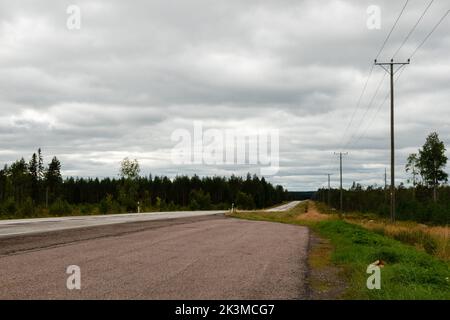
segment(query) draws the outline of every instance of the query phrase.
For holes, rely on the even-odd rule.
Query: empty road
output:
[[[7,237],[17,235],[21,235],[79,228],[136,222],[140,222],[157,220],[172,219],[187,217],[206,216],[219,214],[223,214],[228,211],[178,211],[174,212],[160,212],[140,213],[118,214],[103,215],[83,216],[57,217],[45,218],[21,219],[0,220],[0,237]],[[266,211],[286,211],[296,206],[300,201],[292,201],[292,202],[269,209]]]
[[[123,223],[12,236],[0,238],[0,299],[301,299],[307,296],[305,281],[307,252],[309,235],[307,228],[283,224],[243,220],[226,217],[222,214],[193,216],[184,218]],[[81,290],[68,290],[66,286],[67,277],[66,268],[71,265],[78,265],[81,271]]]
[[[167,219],[173,219],[185,217],[204,216],[224,213],[227,211],[181,211],[177,212],[162,212],[140,213],[82,216],[59,217],[45,218],[24,219],[4,220],[0,220],[0,237],[38,233],[88,227],[135,222],[139,222]]]
[[[273,208],[267,209],[264,211],[271,212],[280,212],[287,211],[293,208],[302,202],[303,201],[292,201],[290,202]]]

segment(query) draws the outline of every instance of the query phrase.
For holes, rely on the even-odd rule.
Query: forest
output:
[[[400,183],[395,189],[396,199],[396,218],[400,220],[414,220],[422,223],[443,224],[448,224],[450,216],[450,186],[447,185],[448,175],[445,171],[447,160],[445,144],[439,139],[438,133],[434,132],[427,137],[423,147],[419,149],[417,153],[413,153],[408,156],[404,170],[409,176],[407,182],[411,185],[407,188],[404,183]],[[389,217],[390,211],[390,197],[389,186],[369,186],[365,188],[358,183],[353,182],[352,188],[343,191],[343,212],[352,212],[374,213],[384,217]],[[334,208],[340,208],[340,189],[331,189],[321,188],[314,197],[318,200],[328,204]]]
[[[119,174],[116,178],[104,178],[62,177],[60,161],[54,156],[48,164],[44,165],[42,153],[40,149],[27,161],[23,158],[3,167],[0,171],[0,218],[36,217],[69,215],[104,214],[134,212],[188,210],[230,209],[233,204],[240,209],[255,209],[267,207],[283,202],[288,196],[287,190],[280,186],[275,186],[258,176],[249,174],[244,178],[232,175],[231,177],[204,177],[179,175],[172,179],[166,176],[141,176],[138,161],[126,158],[121,162]]]

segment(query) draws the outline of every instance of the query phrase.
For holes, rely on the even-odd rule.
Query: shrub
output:
[[[70,205],[66,201],[59,198],[54,202],[53,202],[49,208],[49,213],[52,215],[59,215],[68,214],[72,212]]]
[[[370,261],[381,260],[382,260],[390,264],[396,263],[396,262],[400,261],[401,257],[401,256],[398,252],[398,250],[391,249],[383,247],[383,248],[376,251],[370,255]]]
[[[424,233],[423,241],[422,244],[425,251],[429,254],[433,255],[437,252],[438,248],[438,244],[436,240],[430,235],[428,233]]]
[[[21,216],[28,217],[33,216],[35,213],[35,208],[33,200],[29,197],[27,197],[20,207],[19,211]]]
[[[114,202],[112,195],[108,194],[99,204],[98,208],[99,208],[100,213],[105,214],[111,213],[115,211],[116,205]]]
[[[14,215],[17,213],[17,209],[16,204],[14,200],[15,199],[11,197],[6,200],[3,205],[3,211],[5,215],[13,216]]]
[[[205,210],[209,210],[211,207],[211,198],[209,193],[204,193],[203,190],[193,190],[190,194],[190,206],[191,210],[200,210],[198,209]]]
[[[252,196],[247,194],[243,192],[238,192],[237,196],[236,197],[236,207],[243,209],[251,210],[255,208],[255,204],[253,199]]]

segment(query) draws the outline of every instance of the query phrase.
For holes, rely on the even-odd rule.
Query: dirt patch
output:
[[[307,212],[299,215],[297,217],[298,220],[309,221],[315,222],[320,221],[335,219],[334,215],[324,214],[320,213],[317,209],[313,201],[308,201],[307,210]]]
[[[346,283],[343,279],[343,270],[333,265],[331,261],[331,254],[333,249],[328,240],[323,239],[312,233],[310,233],[310,239],[308,263],[309,270],[307,282],[310,300],[336,300],[341,299],[347,287]]]

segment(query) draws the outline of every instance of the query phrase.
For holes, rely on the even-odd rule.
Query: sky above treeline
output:
[[[204,129],[257,131],[262,129],[279,131],[279,170],[265,178],[292,190],[313,190],[327,183],[327,173],[332,173],[332,184],[337,186],[339,175],[338,158],[332,153],[340,151],[349,152],[344,158],[344,183],[347,187],[354,181],[364,184],[384,184],[384,171],[389,165],[389,100],[385,100],[389,89],[388,75],[379,67],[374,68],[359,106],[358,101],[374,59],[404,5],[404,1],[353,0],[201,1],[110,1],[82,0],[75,2],[80,10],[80,28],[67,28],[69,1],[0,1],[0,164],[9,163],[21,157],[27,158],[40,147],[49,162],[54,154],[61,160],[64,176],[102,177],[117,176],[120,160],[125,157],[138,158],[143,174],[164,175],[196,174],[203,176],[260,173],[261,164],[232,165],[196,163],[182,165],[174,163],[170,155],[177,143],[171,137],[176,130],[193,130],[195,123],[201,123]],[[408,154],[417,150],[430,132],[437,131],[446,145],[450,145],[450,32],[450,17],[447,17],[413,58],[396,83],[396,127],[397,183],[405,182],[404,165]],[[399,47],[430,1],[426,0],[410,0],[378,59],[388,61]],[[447,0],[435,0],[413,33],[394,58],[404,62],[450,7]],[[368,8],[371,4],[380,7],[381,29],[367,28]]]

